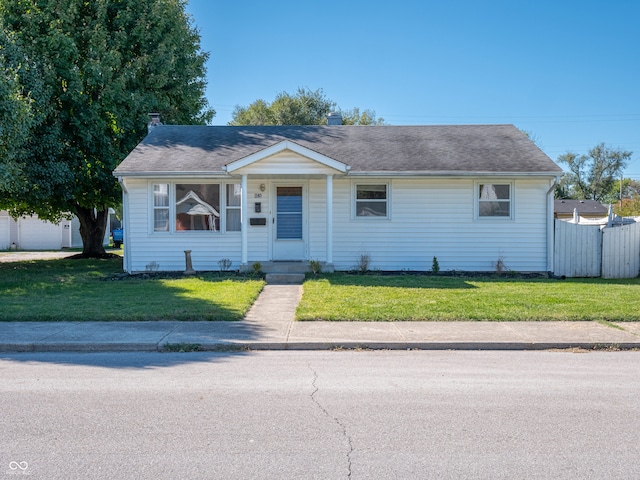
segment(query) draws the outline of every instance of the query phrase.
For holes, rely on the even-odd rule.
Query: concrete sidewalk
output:
[[[294,312],[302,294],[301,285],[267,285],[245,319],[239,322],[187,322],[167,321],[135,322],[0,322],[0,352],[43,352],[66,351],[90,352],[107,351],[161,351],[180,346],[206,351],[246,349],[257,350],[295,350],[336,348],[510,350],[565,348],[618,348],[623,349],[640,348],[640,322],[616,323],[617,328],[594,322],[294,322]]]

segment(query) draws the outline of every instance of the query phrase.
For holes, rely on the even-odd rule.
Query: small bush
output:
[[[321,272],[321,265],[319,261],[317,260],[310,260],[309,265],[311,270],[314,275],[316,275]]]
[[[227,258],[223,258],[218,261],[220,272],[228,272],[232,264],[231,260]]]
[[[508,271],[508,268],[505,263],[503,258],[501,257],[500,256],[496,262],[495,267],[496,273],[500,275]]]
[[[368,273],[371,260],[371,259],[370,255],[366,254],[361,254],[360,257],[359,261],[357,265],[357,269],[359,273],[363,274]]]
[[[433,258],[431,271],[433,275],[438,275],[438,274],[440,270],[439,264],[437,259],[438,258],[434,256]]]
[[[254,262],[252,266],[254,275],[256,275],[258,276],[262,274],[262,266],[260,262]]]
[[[151,262],[145,266],[145,271],[148,272],[155,272],[159,270],[160,264],[155,261],[153,261]]]

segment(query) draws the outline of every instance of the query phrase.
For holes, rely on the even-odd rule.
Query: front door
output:
[[[302,185],[275,185],[276,195],[275,210],[273,214],[273,260],[304,260],[306,247],[305,242],[304,213],[305,215],[304,189]]]

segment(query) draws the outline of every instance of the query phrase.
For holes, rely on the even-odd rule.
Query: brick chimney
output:
[[[148,113],[150,120],[148,124],[148,133],[149,133],[157,126],[162,125],[161,121],[160,120],[160,114],[158,113]]]
[[[335,112],[331,112],[327,117],[327,125],[342,125],[342,115],[339,113]]]

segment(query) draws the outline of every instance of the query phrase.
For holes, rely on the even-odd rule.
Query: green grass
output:
[[[443,321],[466,320],[491,321],[636,321],[640,321],[640,279],[616,280],[590,279],[530,279],[506,277],[467,277],[399,275],[395,276],[369,275],[327,274],[316,278],[308,278],[304,284],[304,294],[295,316],[299,320],[360,321]]]
[[[0,321],[132,321],[155,320],[240,320],[257,297],[264,284],[263,280],[225,277],[214,274],[204,274],[193,277],[153,278],[128,277],[114,280],[114,274],[122,273],[122,258],[104,260],[88,259],[73,260],[67,259],[0,263]]]

